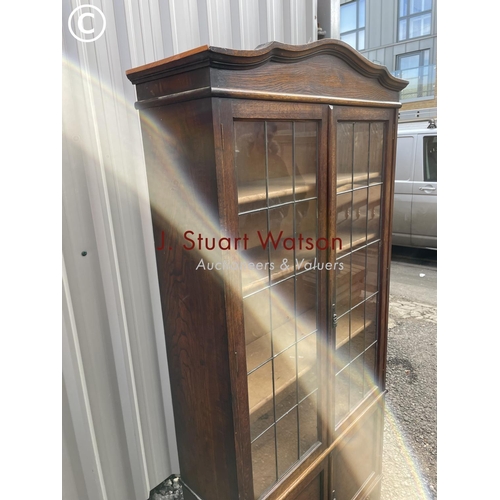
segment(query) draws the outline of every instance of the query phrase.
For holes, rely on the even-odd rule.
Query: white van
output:
[[[399,124],[398,129],[393,226],[393,244],[406,246],[437,249],[437,128],[428,128],[436,125],[432,122],[416,122]]]

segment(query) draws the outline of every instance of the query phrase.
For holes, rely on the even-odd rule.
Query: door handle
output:
[[[422,187],[419,187],[419,190],[422,191],[435,191],[436,189],[435,187],[431,186],[426,186]]]

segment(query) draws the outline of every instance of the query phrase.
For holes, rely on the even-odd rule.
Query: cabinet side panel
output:
[[[216,270],[202,269],[210,263],[223,261],[217,244],[213,250],[198,250],[198,234],[210,246],[214,237],[217,243],[220,238],[211,100],[205,99],[142,111],[141,118],[156,249],[159,284],[163,315],[182,480],[197,494],[205,500],[217,500],[237,498],[233,425],[227,353],[227,331],[222,277]]]

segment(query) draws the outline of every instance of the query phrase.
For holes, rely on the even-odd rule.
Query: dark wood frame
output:
[[[208,500],[253,500],[247,383],[244,339],[242,298],[233,290],[241,290],[240,272],[226,271],[223,277],[194,271],[197,255],[181,250],[182,224],[200,224],[187,204],[170,204],[179,190],[190,193],[211,210],[210,227],[203,227],[205,234],[217,237],[238,234],[238,207],[233,145],[233,119],[316,120],[319,124],[318,198],[320,234],[336,233],[331,221],[335,221],[335,121],[340,119],[359,120],[382,120],[387,124],[380,279],[378,377],[381,392],[366,400],[334,431],[331,422],[322,421],[323,441],[267,492],[263,498],[301,500],[313,493],[326,500],[334,487],[334,455],[374,412],[382,415],[385,373],[395,128],[399,92],[407,83],[391,76],[385,68],[367,61],[344,42],[324,40],[303,46],[289,46],[275,42],[255,51],[239,51],[204,47],[129,71],[127,75],[136,86],[142,126],[156,246],[167,240],[171,250],[157,251],[158,273],[182,479],[187,486],[184,498]],[[331,324],[332,283],[325,278],[320,281],[320,292],[327,300],[320,304],[321,330],[326,345],[331,348],[334,342]],[[331,416],[333,407],[333,372],[324,349],[321,355],[322,372],[321,399],[324,413]],[[212,259],[234,264],[240,259],[236,250],[214,252]],[[377,489],[380,479],[380,462],[377,473],[355,497],[360,498]],[[377,416],[380,432],[374,437],[376,450],[380,455],[382,418]],[[168,131],[175,145],[162,135]]]

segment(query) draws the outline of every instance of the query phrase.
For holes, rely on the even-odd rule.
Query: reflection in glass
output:
[[[369,171],[370,183],[381,182],[382,178],[383,160],[384,130],[384,122],[375,122],[370,124],[370,137],[369,160]]]
[[[377,313],[378,295],[374,295],[374,296],[366,301],[365,316],[365,320],[366,324],[365,329],[365,347],[368,347],[374,343],[377,339],[376,333],[377,331]]]
[[[335,274],[335,312],[337,316],[341,316],[350,309],[351,289],[351,255],[347,255],[347,256],[338,260],[338,264]],[[342,264],[342,270],[340,265],[340,264]]]
[[[338,123],[337,138],[337,147],[338,151],[337,160],[337,192],[340,192],[352,189],[353,157],[353,123],[340,122]]]
[[[278,477],[280,477],[299,459],[298,450],[298,438],[297,431],[298,425],[297,406],[276,423],[277,449]]]
[[[313,391],[318,388],[317,367],[317,334],[313,333],[301,341],[297,345],[297,362],[299,378],[298,383],[298,397],[299,401],[308,395]]]
[[[353,177],[354,187],[359,187],[367,184],[368,170],[369,137],[370,133],[369,127],[371,126],[366,122],[357,122],[354,126],[354,172]]]
[[[339,349],[341,345],[349,341],[350,319],[350,314],[346,314],[337,319],[336,334],[336,349]]]
[[[337,426],[347,415],[349,411],[349,389],[350,383],[349,370],[350,366],[348,365],[346,368],[336,375],[335,380],[335,425]]]
[[[299,404],[299,418],[300,440],[300,456],[303,456],[318,440],[317,404],[317,393],[313,393]]]
[[[317,148],[317,122],[304,121],[306,122],[294,122],[295,132],[294,138],[295,140],[294,158],[295,166],[295,200],[299,200],[316,196]]]
[[[241,275],[243,292],[245,296],[247,291],[251,291],[256,285],[261,288],[267,285],[269,280],[269,271],[264,264],[268,262],[268,248],[263,248],[258,237],[258,232],[264,235],[267,234],[267,215],[265,211],[255,212],[239,216],[239,238],[247,237],[247,250],[245,250],[243,245],[239,247],[242,258],[242,262],[256,264],[253,266],[242,266]],[[257,263],[263,264],[261,269],[258,269]]]
[[[376,345],[374,345],[366,350],[364,354],[364,395],[367,395],[372,389],[378,385],[375,380],[376,353]]]
[[[238,186],[238,198],[240,211],[259,208],[266,206],[267,201],[266,196],[266,169],[265,146],[265,126],[263,121],[257,122],[252,122],[236,121],[234,124],[235,146],[235,162]]]
[[[295,333],[295,280],[292,278],[284,281],[271,288],[271,314],[273,334],[273,354],[279,353],[294,343],[296,338]]]
[[[366,248],[362,248],[359,250],[352,253],[351,258],[352,273],[351,278],[351,307],[354,307],[365,299],[365,277],[366,255]]]
[[[278,419],[288,411],[293,406],[297,403],[296,378],[296,346],[294,345],[277,356],[274,361],[274,379],[275,399],[276,419]]]
[[[363,398],[364,381],[363,376],[363,363],[364,357],[361,355],[353,361],[350,365],[350,398],[349,403],[350,411],[354,410],[361,402]]]
[[[275,428],[270,429],[257,440],[252,443],[252,468],[253,474],[254,496],[255,500],[261,497],[264,492],[277,480],[276,459]]]
[[[351,333],[349,345],[350,345],[350,352],[349,356],[351,361],[357,357],[363,352],[365,348],[364,328],[365,312],[365,308],[363,303],[358,306],[351,313]]]
[[[298,341],[310,333],[317,329],[317,315],[316,311],[317,303],[317,271],[313,270],[301,274],[296,277],[296,285],[297,295],[296,299],[297,337]]]
[[[269,362],[257,369],[248,376],[248,392],[250,415],[250,431],[252,440],[258,436],[274,422],[274,411],[272,402],[273,390],[272,365],[272,361]]]
[[[378,273],[379,251],[379,242],[369,245],[366,249],[366,296],[368,297],[372,295],[378,291]]]
[[[271,271],[271,281],[275,282],[281,279],[294,270],[294,245],[293,241],[294,235],[294,211],[292,206],[288,205],[278,207],[269,210],[270,228],[270,232],[274,241],[269,240],[270,252],[270,261],[274,263],[274,270]],[[291,268],[285,272],[280,267],[286,258],[286,262]]]
[[[336,251],[336,256],[337,258],[351,250],[351,224],[352,202],[352,193],[348,191],[348,193],[337,195],[336,232],[336,237],[341,238],[342,242],[342,250],[338,249]]]
[[[340,372],[349,363],[350,359],[350,347],[349,342],[345,342],[339,347],[337,349],[335,353],[335,367],[336,373]]]
[[[243,300],[244,314],[245,339],[247,347],[246,353],[247,363],[247,371],[251,370],[262,363],[271,356],[271,334],[270,336],[271,326],[270,321],[269,288],[248,297]]]
[[[365,319],[364,304],[360,304],[360,305],[353,309],[350,314],[351,314],[350,336],[352,340],[356,336],[363,336],[365,324]]]
[[[368,204],[368,220],[367,225],[368,241],[372,241],[380,238],[380,225],[381,217],[380,219],[381,201],[381,192],[382,186],[380,185],[369,187]]]
[[[295,257],[300,263],[304,258],[304,263],[311,261],[316,257],[316,253],[315,242],[317,238],[317,203],[315,199],[313,200],[300,202],[295,204],[295,208],[296,226],[295,230],[296,236],[296,244]],[[304,270],[304,265],[302,265],[300,269]],[[311,241],[307,239],[311,237]],[[302,243],[299,242],[303,239]]]
[[[360,246],[365,244],[366,240],[367,222],[367,189],[358,189],[353,192],[352,224],[352,248],[353,250]]]
[[[292,162],[293,154],[292,123],[288,122],[267,122],[267,148],[268,188],[269,206],[279,204],[293,200],[293,173]]]

